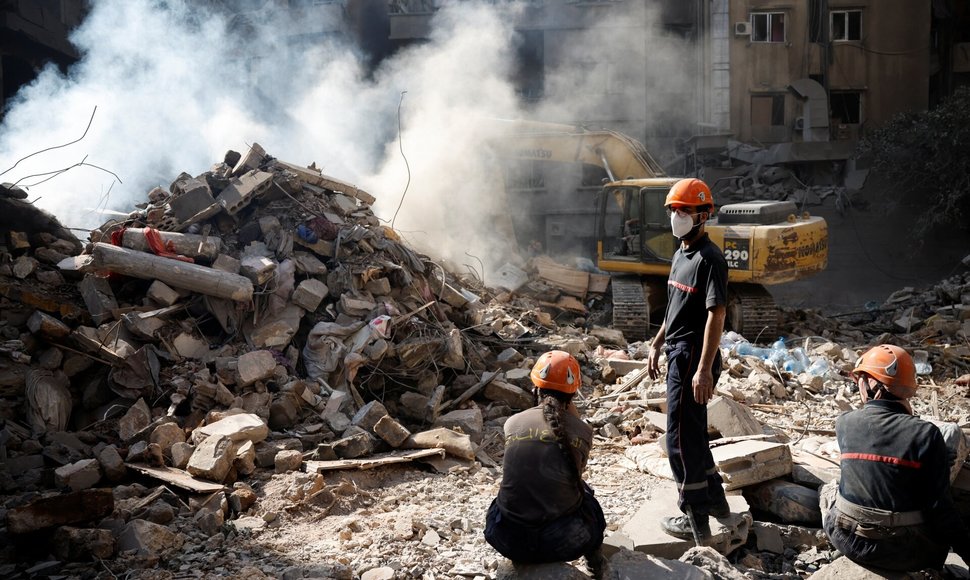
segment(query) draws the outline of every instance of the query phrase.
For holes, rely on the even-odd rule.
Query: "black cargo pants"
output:
[[[689,505],[696,517],[707,517],[713,504],[721,502],[725,496],[722,484],[723,480],[715,467],[709,444],[707,429],[707,406],[695,402],[693,394],[692,379],[699,365],[702,347],[686,342],[676,342],[665,345],[668,366],[667,377],[667,429],[666,438],[669,461],[679,492],[678,507],[685,513]],[[721,356],[718,350],[712,366],[713,381],[716,386],[721,370]]]

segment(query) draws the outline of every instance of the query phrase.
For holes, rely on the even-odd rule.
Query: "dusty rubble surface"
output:
[[[369,211],[373,196],[349,184],[273,158],[256,145],[244,155],[232,152],[202,175],[181,174],[168,189],[155,188],[127,219],[108,221],[83,244],[53,218],[34,211],[14,188],[0,190],[5,215],[23,216],[0,252],[0,414],[1,570],[2,577],[504,578],[508,564],[483,541],[484,514],[501,481],[502,423],[513,413],[532,404],[527,373],[539,352],[558,347],[579,357],[585,377],[580,406],[597,433],[587,475],[604,507],[611,533],[622,531],[642,506],[673,485],[663,468],[663,385],[644,377],[642,343],[626,344],[621,333],[592,324],[603,319],[607,277],[542,258],[502,268],[503,287],[488,288],[471,275],[458,275],[411,249]],[[646,570],[660,562],[716,577],[807,577],[838,556],[817,531],[817,479],[838,469],[832,429],[837,414],[859,404],[844,374],[867,345],[893,341],[918,353],[922,388],[917,413],[955,426],[955,486],[966,511],[970,489],[964,434],[969,426],[970,273],[962,273],[926,289],[904,289],[862,313],[839,319],[813,311],[787,311],[783,342],[758,347],[729,332],[722,343],[725,360],[714,445],[757,439],[789,450],[779,472],[737,483],[753,511],[759,533],[749,533],[725,560],[712,551],[685,553],[682,563],[638,560],[626,550],[613,557],[617,570]],[[781,491],[795,485],[801,500],[778,507]],[[558,568],[549,577],[575,572]]]

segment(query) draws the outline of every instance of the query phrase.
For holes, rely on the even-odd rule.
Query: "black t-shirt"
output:
[[[574,469],[568,463],[542,413],[542,406],[537,406],[514,415],[506,421],[504,428],[506,440],[505,454],[503,464],[503,478],[497,500],[503,511],[522,522],[533,524],[545,523],[573,510],[581,503],[582,499]],[[565,412],[562,426],[574,450],[580,471],[585,468],[591,448],[593,431],[591,427],[574,415]]]
[[[665,319],[665,340],[670,343],[682,341],[698,344],[702,342],[709,309],[719,305],[725,305],[727,293],[727,263],[720,249],[705,234],[686,248],[682,246],[675,252],[668,281],[668,301]]]

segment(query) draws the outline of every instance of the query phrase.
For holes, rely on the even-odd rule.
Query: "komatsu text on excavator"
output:
[[[677,241],[671,233],[663,202],[669,189],[679,178],[669,177],[640,142],[620,133],[606,130],[587,130],[571,126],[519,121],[503,121],[503,133],[491,143],[493,151],[499,158],[584,163],[601,167],[609,177],[599,194],[596,216],[596,266],[612,275],[613,325],[631,340],[646,339],[652,311],[661,318],[666,299],[666,280]],[[778,312],[771,295],[763,286],[800,280],[823,270],[827,266],[828,246],[827,228],[825,220],[799,211],[793,201],[753,201],[719,206],[706,229],[712,239],[723,251],[729,267],[728,326],[752,341],[776,340]]]

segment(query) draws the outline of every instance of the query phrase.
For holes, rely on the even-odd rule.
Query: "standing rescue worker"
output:
[[[824,529],[833,545],[850,559],[860,564],[889,570],[913,572],[929,568],[941,569],[951,546],[966,562],[970,564],[970,533],[955,507],[949,492],[950,472],[943,435],[935,425],[913,416],[909,399],[915,395],[917,387],[915,364],[905,349],[891,345],[878,345],[862,355],[853,371],[863,404],[861,409],[847,412],[837,417],[835,429],[841,456],[841,481],[827,484],[820,494]]]
[[[679,491],[678,506],[684,515],[665,518],[660,523],[666,533],[682,539],[694,539],[694,530],[701,541],[711,536],[708,516],[725,517],[730,513],[720,476],[715,467],[709,444],[707,429],[707,404],[712,397],[721,368],[719,344],[725,321],[727,290],[727,264],[720,248],[709,239],[704,226],[713,213],[714,203],[710,189],[700,179],[690,178],[678,181],[672,187],[665,199],[673,234],[682,242],[673,257],[668,282],[668,300],[665,318],[650,346],[647,371],[652,379],[658,378],[660,349],[664,347],[667,357],[667,428],[666,441],[670,465]],[[697,529],[692,529],[691,516]]]
[[[506,443],[501,486],[497,497],[489,507],[484,535],[489,544],[515,563],[532,564],[570,561],[585,556],[594,577],[601,577],[603,564],[600,552],[606,525],[602,510],[591,489],[582,478],[592,444],[592,428],[581,419],[572,399],[580,387],[581,377],[579,364],[574,357],[563,351],[550,351],[540,357],[531,372],[537,406],[510,417],[504,425]]]

